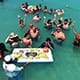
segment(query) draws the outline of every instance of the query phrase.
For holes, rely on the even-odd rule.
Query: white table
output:
[[[49,51],[45,53],[43,50],[43,48],[15,48],[12,53],[11,56],[14,58],[18,58],[18,62],[20,63],[31,62],[53,62],[54,61],[52,55],[50,48]],[[27,56],[25,55],[29,52],[34,53],[32,52],[36,53],[35,52],[38,54],[34,57],[31,55]]]

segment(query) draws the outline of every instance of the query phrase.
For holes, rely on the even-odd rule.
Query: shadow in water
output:
[[[80,47],[73,47],[73,53],[79,53],[80,55]]]

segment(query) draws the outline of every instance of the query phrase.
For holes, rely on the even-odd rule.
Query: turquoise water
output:
[[[60,46],[54,43],[55,49],[52,53],[53,55],[54,61],[55,59],[54,63],[45,63],[41,64],[37,63],[34,64],[32,63],[27,66],[24,71],[24,76],[25,80],[56,80],[80,80],[80,75],[79,77],[80,71],[80,49],[74,49],[72,44],[74,37],[73,33],[72,32],[72,28],[70,25],[70,29],[69,31],[65,31],[66,37],[66,42],[65,40],[62,46]],[[35,5],[40,3],[43,5],[41,6],[47,5],[48,7],[48,9],[53,8],[63,8],[65,12],[65,15],[64,13],[63,18],[70,17],[72,17],[74,21],[76,21],[75,27],[78,32],[80,32],[79,25],[80,27],[80,4],[79,6],[80,0],[4,0],[4,2],[2,3],[0,3],[0,34],[0,42],[4,42],[6,38],[10,32],[14,32],[18,34],[21,38],[26,33],[29,25],[29,21],[30,23],[34,15],[27,15],[26,24],[26,28],[23,30],[19,27],[17,17],[18,14],[20,14],[23,19],[24,14],[25,13],[20,10],[20,5],[23,4],[21,3],[26,1],[30,4]],[[47,36],[51,38],[52,42],[53,40],[53,38],[50,33],[52,31],[49,31],[43,28],[43,20],[39,21],[41,22],[35,23],[34,23],[35,25],[40,27],[41,31],[40,29],[41,38],[39,42],[33,42],[33,47],[37,47],[44,41]],[[7,80],[7,78],[4,73],[2,69],[2,65],[0,65],[0,80]],[[53,17],[47,14],[46,16],[47,18],[48,19]],[[42,18],[45,15],[42,12],[40,14]],[[64,7],[67,5],[69,5],[69,8]],[[5,45],[10,49],[8,44]]]

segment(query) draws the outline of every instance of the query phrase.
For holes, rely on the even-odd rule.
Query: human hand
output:
[[[51,32],[52,37],[53,36],[53,32]]]
[[[42,17],[45,19],[46,19],[46,16]]]
[[[75,22],[76,24],[75,20],[72,24],[72,27],[74,27]]]
[[[75,24],[76,22],[75,21],[71,24]]]
[[[18,15],[18,18],[20,18],[20,15]]]
[[[21,71],[23,68],[25,67],[21,67]]]
[[[27,15],[28,14],[23,15],[26,17]]]
[[[55,13],[54,15],[55,19],[57,16]]]
[[[27,65],[31,62],[27,62],[22,66],[23,68],[27,66],[25,65]]]
[[[60,18],[61,22],[63,19],[61,16]]]
[[[70,21],[72,20],[72,17],[69,17]]]

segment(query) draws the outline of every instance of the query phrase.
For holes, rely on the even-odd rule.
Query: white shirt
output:
[[[7,76],[11,78],[17,76],[19,72],[23,69],[23,67],[19,67],[14,64],[10,63],[12,64],[6,64],[4,61],[3,63],[3,68]]]

